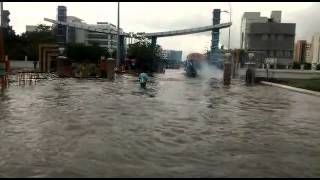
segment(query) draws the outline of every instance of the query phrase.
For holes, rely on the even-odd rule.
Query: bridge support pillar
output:
[[[212,31],[211,48],[211,61],[213,62],[217,62],[219,57],[218,55],[219,53],[219,41],[220,29],[217,28]],[[219,9],[214,9],[213,12],[213,21],[212,19],[213,25],[221,24],[220,23],[220,18],[221,10]]]

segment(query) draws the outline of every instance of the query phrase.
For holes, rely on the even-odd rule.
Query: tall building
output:
[[[250,22],[245,18],[243,24],[246,28],[240,27],[244,29],[243,35],[244,39],[242,39],[243,46],[242,47],[250,53],[250,52],[255,54],[255,58],[257,62],[258,66],[263,63],[264,63],[266,58],[274,58],[276,62],[276,66],[279,68],[286,67],[292,64],[293,62],[294,41],[295,37],[295,23],[281,23],[281,12],[277,11],[272,11],[271,17],[265,21],[266,17],[260,17],[260,14],[258,13],[249,14]],[[249,16],[245,14],[244,17],[247,17]]]
[[[301,63],[305,63],[306,61],[306,46],[307,44],[306,40],[298,40],[295,45],[294,54],[294,58],[295,62]]]
[[[113,34],[109,34],[101,33],[93,31],[81,29],[79,28],[69,27],[63,26],[67,28],[64,31],[66,32],[65,37],[65,42],[68,43],[82,43],[86,45],[91,45],[95,44],[105,49],[110,49],[108,48],[115,50],[117,47],[117,35]],[[58,14],[60,13],[62,15],[58,15],[58,21],[59,19],[65,22],[75,24],[79,27],[86,27],[91,29],[95,29],[95,28],[114,31],[116,32],[118,28],[114,25],[110,23],[106,22],[97,22],[97,24],[88,24],[86,23],[81,19],[77,17],[73,16],[63,16],[66,15],[66,8],[61,8],[59,5],[58,10]],[[120,32],[124,32],[123,31],[120,27]]]
[[[249,31],[250,24],[255,22],[259,22],[263,23],[267,22],[268,17],[262,17],[260,16],[260,12],[245,12],[242,17],[241,24],[240,33],[241,31],[240,38],[240,48],[243,49],[247,49],[247,42]]]
[[[162,57],[167,63],[167,64],[166,68],[178,68],[182,61],[182,51],[172,50],[162,50]]]
[[[253,23],[267,23],[268,21],[268,17],[262,17],[260,13],[261,12],[245,12],[242,17],[241,24],[240,33],[241,31],[240,38],[240,48],[243,49],[247,49],[248,45],[247,43],[248,35],[250,32],[250,25]],[[272,11],[271,13],[271,17],[273,20],[273,22],[281,23],[281,11]]]
[[[320,49],[319,51],[320,47],[320,33],[315,33],[312,38],[311,46],[312,58],[312,64],[316,64],[315,65],[320,63]]]

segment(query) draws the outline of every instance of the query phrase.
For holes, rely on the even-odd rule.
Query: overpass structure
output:
[[[212,31],[212,39],[211,52],[215,52],[218,48],[219,38],[219,30],[221,29],[230,27],[232,24],[231,22],[225,23],[220,24],[220,9],[214,9],[213,14],[213,24],[208,26],[178,30],[159,32],[147,33],[143,32],[135,33],[126,33],[124,32],[120,33],[120,39],[119,37],[120,42],[118,42],[120,46],[120,63],[123,63],[125,58],[125,50],[124,46],[125,42],[125,37],[134,38],[144,37],[145,38],[151,39],[151,43],[153,48],[155,48],[157,40],[157,38],[174,36],[191,34],[204,32],[208,31]],[[63,21],[59,21],[47,18],[44,18],[45,21],[55,24],[60,25],[67,27],[71,27],[100,33],[107,34],[117,35],[117,31],[112,30],[110,29],[106,29],[91,27],[88,25],[79,24],[70,22]]]
[[[168,31],[163,32],[147,33],[137,33],[137,35],[141,35],[148,38],[157,37],[165,37],[181,35],[186,35],[191,34],[204,32],[209,31],[211,31],[215,29],[220,29],[229,27],[233,24],[230,22],[229,23],[225,23],[214,25],[206,26],[195,28],[184,29],[180,30]]]
[[[202,27],[185,29],[161,32],[147,33],[141,32],[134,34],[126,33],[124,32],[119,34],[122,36],[135,38],[141,36],[148,38],[157,37],[165,37],[181,35],[185,35],[210,31],[217,29],[227,28],[231,26],[233,24],[230,22],[228,23],[224,23],[215,25],[205,26]],[[63,25],[66,26],[85,30],[97,32],[107,34],[117,35],[117,31],[111,30],[110,29],[94,28],[90,26],[77,23],[59,21],[47,18],[44,18],[45,21],[55,24]]]

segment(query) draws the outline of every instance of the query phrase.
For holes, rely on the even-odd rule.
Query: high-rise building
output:
[[[312,64],[316,64],[315,65],[320,63],[320,33],[315,33],[312,38],[311,46],[312,56]]]
[[[250,25],[253,23],[264,23],[268,22],[268,17],[262,17],[260,13],[261,12],[245,12],[242,17],[241,23],[241,27],[240,32],[241,30],[240,39],[240,48],[243,49],[247,49],[248,45],[247,43],[248,35],[250,32]],[[273,22],[280,23],[281,23],[281,11],[272,11],[271,14],[271,19],[273,19]]]
[[[306,40],[298,40],[295,45],[294,54],[294,58],[295,62],[301,63],[305,63],[307,61],[305,60],[306,54],[306,47],[307,43]]]
[[[281,23],[281,12],[277,11],[273,11],[270,18],[260,17],[260,13],[245,13],[243,17],[243,25],[246,27],[242,27],[242,40],[243,48],[249,52],[254,53],[257,64],[259,66],[263,63],[265,63],[266,58],[271,58],[275,59],[276,64],[275,65],[279,68],[286,67],[293,63],[294,40],[295,38],[295,23]]]
[[[240,39],[240,48],[243,49],[247,49],[247,42],[249,31],[250,24],[255,22],[259,22],[263,23],[267,22],[268,17],[262,17],[260,16],[260,12],[245,12],[242,17],[241,23],[241,27],[240,32],[241,30]]]

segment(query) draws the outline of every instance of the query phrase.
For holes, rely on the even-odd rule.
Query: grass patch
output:
[[[320,92],[320,79],[285,79],[277,80],[273,79],[268,81],[272,82],[277,83],[294,87],[305,89],[309,90],[316,91]]]

